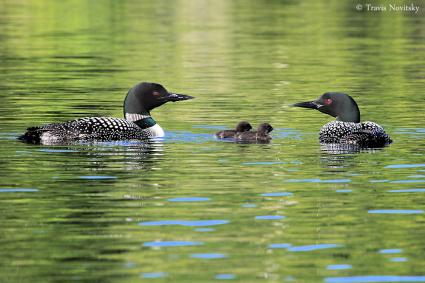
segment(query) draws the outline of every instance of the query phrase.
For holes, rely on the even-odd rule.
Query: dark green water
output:
[[[0,282],[285,282],[425,282],[425,130],[424,126],[425,78],[425,7],[421,1],[412,2],[421,6],[419,13],[357,11],[352,1],[24,1],[0,1]],[[110,143],[68,146],[37,146],[20,143],[14,139],[29,126],[87,116],[122,116],[122,101],[127,90],[138,81],[160,82],[170,90],[196,96],[194,100],[165,105],[152,113],[166,131],[166,139],[152,143]],[[292,103],[313,99],[327,91],[344,91],[352,95],[360,106],[363,120],[376,121],[384,127],[395,142],[387,149],[347,154],[323,151],[317,142],[319,128],[333,118],[317,112],[287,107]],[[275,127],[272,143],[265,145],[242,145],[216,141],[212,135],[218,129],[233,127],[239,120],[248,120],[255,125],[267,121]]]

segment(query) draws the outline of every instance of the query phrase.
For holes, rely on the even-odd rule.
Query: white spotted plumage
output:
[[[164,137],[164,132],[161,127],[157,124],[148,128],[143,129],[133,122],[124,119],[107,117],[86,117],[62,123],[54,124],[49,124],[39,128],[41,133],[40,137],[42,144],[50,144],[77,141],[102,141],[144,139],[155,137]]]
[[[326,144],[331,143],[353,144],[362,146],[373,147],[380,147],[384,145],[392,142],[389,137],[381,126],[373,122],[368,121],[360,123],[336,121],[332,121],[324,125],[321,129],[319,133],[319,139],[320,143]]]

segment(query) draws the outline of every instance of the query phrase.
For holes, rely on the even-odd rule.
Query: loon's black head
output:
[[[135,114],[148,114],[151,110],[164,104],[169,101],[176,102],[174,101],[186,100],[194,98],[194,97],[187,95],[168,92],[162,85],[155,83],[141,82],[130,89],[128,92],[124,102],[124,116],[126,113]]]
[[[293,106],[307,108],[316,109],[323,113],[336,117],[338,121],[360,123],[360,112],[357,104],[352,97],[344,93],[332,92],[325,93],[315,101],[302,102],[291,105]]]
[[[242,132],[249,131],[253,128],[252,127],[249,122],[243,121],[241,121],[241,123],[240,121],[236,127],[236,132]]]
[[[268,123],[263,123],[259,125],[257,131],[260,134],[266,134],[270,133],[273,129],[273,127]]]

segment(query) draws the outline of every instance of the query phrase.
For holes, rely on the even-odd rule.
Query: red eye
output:
[[[332,104],[332,99],[325,99],[324,102],[325,105],[329,105]]]
[[[155,96],[159,96],[162,95],[158,92],[154,91],[152,94]]]

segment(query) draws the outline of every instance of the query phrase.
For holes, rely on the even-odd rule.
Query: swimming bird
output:
[[[273,127],[268,123],[263,123],[258,126],[257,131],[252,131],[240,132],[235,135],[235,140],[238,142],[245,142],[250,143],[254,142],[261,143],[266,143],[270,141],[272,137],[268,134],[273,130]]]
[[[319,141],[323,144],[346,144],[358,146],[362,148],[372,148],[383,147],[393,142],[382,127],[376,123],[368,121],[364,122],[360,122],[360,111],[357,104],[353,98],[345,93],[331,92],[327,92],[314,101],[303,102],[297,103],[291,106],[315,109],[323,113],[336,117],[336,121],[329,122],[322,127],[319,133]]]
[[[253,128],[252,127],[249,122],[243,121],[242,121],[238,123],[235,129],[236,130],[226,130],[220,131],[215,134],[216,137],[221,139],[226,138],[234,138],[237,133],[249,131]]]
[[[188,95],[173,93],[168,91],[160,84],[154,83],[142,82],[137,84],[129,90],[124,101],[124,115],[125,119],[110,117],[87,117],[60,123],[55,123],[37,127],[29,127],[25,133],[17,139],[30,143],[39,144],[63,144],[82,141],[105,141],[128,140],[138,139],[138,140],[164,136],[164,131],[151,116],[150,111],[170,101],[172,102],[191,99],[194,97]]]

